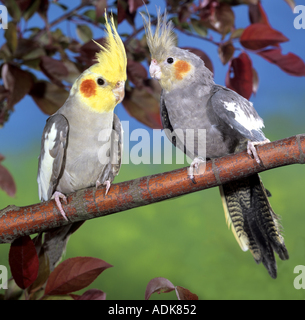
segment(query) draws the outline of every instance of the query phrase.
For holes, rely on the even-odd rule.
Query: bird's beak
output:
[[[149,69],[149,70],[151,77],[157,80],[160,80],[161,79],[161,75],[162,75],[161,69],[156,60],[154,59],[152,59],[151,62]]]
[[[118,81],[115,87],[112,91],[116,99],[117,104],[119,104],[123,99],[125,95],[125,81]]]

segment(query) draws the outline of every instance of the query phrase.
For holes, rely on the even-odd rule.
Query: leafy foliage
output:
[[[106,300],[106,293],[97,289],[90,289],[86,291],[81,295],[73,293],[86,287],[92,283],[103,271],[113,266],[101,259],[90,257],[80,257],[70,258],[60,263],[50,274],[48,258],[43,249],[42,242],[42,235],[40,234],[33,241],[28,235],[17,239],[11,244],[9,255],[9,263],[13,278],[9,280],[9,287],[2,299],[11,300],[21,298],[31,300]],[[198,300],[198,296],[190,292],[189,290],[179,286],[174,286],[169,280],[159,277],[153,279],[148,283],[145,294],[145,298],[147,301],[154,292],[170,292],[175,290],[178,300]]]
[[[61,107],[67,98],[71,85],[82,72],[93,64],[95,53],[98,49],[91,39],[93,35],[91,27],[103,28],[104,19],[103,15],[105,8],[118,13],[114,15],[118,25],[125,21],[133,27],[132,34],[122,34],[128,57],[126,93],[123,105],[130,115],[151,128],[161,128],[159,109],[160,87],[156,81],[149,78],[145,65],[151,60],[145,39],[139,37],[144,27],[136,29],[135,18],[143,4],[143,0],[119,0],[110,4],[105,0],[83,1],[75,8],[70,10],[60,1],[51,2],[47,0],[3,0],[2,3],[9,9],[10,21],[4,35],[6,41],[0,49],[0,67],[1,71],[0,94],[0,126],[4,125],[14,110],[14,106],[28,94],[44,113],[51,115]],[[225,77],[226,85],[248,99],[258,90],[258,73],[252,64],[251,55],[255,54],[276,65],[286,73],[296,76],[305,76],[305,65],[301,58],[292,53],[283,54],[279,44],[289,41],[287,37],[270,25],[266,14],[259,0],[210,0],[196,1],[166,0],[166,6],[177,31],[213,43],[216,47],[221,63],[229,67]],[[24,290],[24,297],[31,299],[74,299],[81,300],[92,299],[99,300],[107,298],[105,293],[95,289],[89,290],[80,296],[71,293],[87,286],[103,271],[112,266],[100,259],[80,257],[66,260],[51,273],[48,268],[48,259],[39,243],[34,243],[28,236],[15,241],[11,247],[9,259],[14,280],[10,284],[11,288],[16,288],[15,283]],[[195,299],[196,295],[181,287],[172,285],[166,278],[155,278],[148,284],[145,296],[148,300],[153,292],[176,290],[178,299],[188,298]],[[233,7],[243,4],[248,6],[250,25],[244,29],[236,28]],[[9,196],[14,196],[16,187],[12,176],[5,167],[0,164],[0,186]],[[58,24],[64,20],[76,25],[77,40],[57,28]],[[63,15],[51,22],[47,19],[51,4],[58,6],[63,10]],[[37,13],[45,23],[43,30],[37,27],[27,28],[27,22]],[[197,48],[186,48],[202,58],[209,69],[213,71],[212,62],[204,52]],[[221,39],[218,43],[210,36],[211,31],[218,33]],[[20,292],[14,289],[10,291],[11,297],[20,297]],[[294,8],[294,0],[285,0],[291,8]],[[103,44],[103,38],[98,38],[97,42]],[[0,154],[0,162],[5,158]],[[150,13],[154,20],[154,14]]]
[[[122,34],[128,57],[126,94],[123,105],[130,115],[151,128],[161,128],[159,109],[159,100],[160,88],[156,81],[149,78],[143,63],[150,63],[150,57],[145,38],[138,38],[139,34],[143,31],[143,27],[135,28],[135,17],[143,6],[143,0],[122,0],[109,4],[106,0],[90,1],[83,1],[75,8],[69,11],[66,5],[58,1],[52,3],[47,0],[1,0],[7,6],[11,19],[5,34],[6,41],[0,49],[1,76],[0,89],[0,126],[4,125],[14,110],[14,105],[27,95],[31,96],[38,107],[45,113],[50,115],[63,105],[68,96],[68,91],[74,81],[82,72],[93,64],[97,47],[91,40],[93,34],[91,27],[103,28],[103,13],[105,9],[116,11],[115,18],[118,24],[125,21],[133,27],[134,32],[130,34]],[[254,53],[275,64],[287,73],[297,76],[305,76],[305,63],[293,53],[281,54],[280,43],[290,40],[280,32],[273,29],[259,0],[206,0],[198,2],[194,0],[183,1],[169,0],[166,3],[167,9],[178,31],[194,37],[198,37],[214,43],[218,48],[219,60],[225,65],[229,65],[226,77],[226,85],[247,98],[258,90],[258,73],[252,65],[251,56],[246,51]],[[248,4],[250,25],[244,29],[235,28],[235,16],[232,6]],[[61,22],[65,20],[76,26],[76,33],[79,39],[73,38],[56,27]],[[27,23],[36,12],[45,22],[45,28],[34,27],[27,29]],[[64,11],[63,15],[49,23],[48,13],[51,5],[57,5]],[[212,72],[213,66],[208,56],[198,48],[186,48],[202,58]],[[209,35],[212,30],[221,36],[221,42],[214,41]],[[285,1],[293,8],[294,0]],[[102,44],[104,38],[94,39]],[[234,53],[243,50],[237,57]]]
[[[88,286],[105,270],[113,266],[100,259],[89,257],[79,257],[67,259],[61,263],[50,273],[49,267],[48,258],[43,249],[41,239],[42,235],[38,235],[33,241],[28,235],[17,239],[12,243],[9,254],[9,263],[13,278],[9,282],[9,287],[4,299],[16,299],[21,297],[25,299],[35,300],[39,299],[44,300],[106,300],[106,293],[96,289],[86,291],[82,296],[71,294]],[[21,289],[16,288],[16,283],[19,288]]]
[[[198,296],[197,295],[192,293],[187,289],[184,288],[180,286],[174,286],[168,279],[160,277],[158,277],[153,279],[148,283],[145,294],[145,300],[148,300],[153,293],[167,293],[172,291],[175,290],[178,300],[198,300]]]

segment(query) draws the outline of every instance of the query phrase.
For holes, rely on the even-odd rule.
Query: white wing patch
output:
[[[55,139],[57,135],[57,131],[55,127],[55,123],[54,122],[49,132],[45,133],[44,140],[45,138],[44,145],[44,151],[43,160],[41,161],[41,165],[39,173],[37,180],[39,188],[39,196],[40,200],[44,200],[47,201],[48,199],[48,190],[50,185],[50,181],[52,174],[54,158],[50,155],[50,152],[53,148],[55,144]]]
[[[251,130],[259,130],[264,127],[263,120],[260,118],[256,118],[251,114],[246,114],[242,107],[240,106],[235,102],[231,102],[223,101],[222,99],[222,103],[223,103],[226,110],[231,111],[233,112],[235,116],[235,120],[244,127],[251,132]],[[252,102],[249,102],[251,105],[252,106]]]

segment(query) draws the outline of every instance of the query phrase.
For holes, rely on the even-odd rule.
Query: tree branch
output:
[[[251,159],[246,152],[215,159],[207,162],[205,174],[195,176],[195,185],[187,175],[187,168],[183,168],[169,172],[144,177],[112,185],[107,197],[103,187],[97,189],[94,187],[77,191],[68,196],[68,205],[64,205],[64,209],[70,222],[65,221],[59,212],[54,200],[49,201],[24,207],[17,207],[12,205],[0,211],[0,243],[10,242],[19,237],[44,231],[51,228],[63,226],[69,223],[100,217],[176,197],[182,195],[213,187],[257,173],[278,167],[293,164],[305,164],[305,133],[296,136],[277,141],[257,147],[261,161],[261,165],[257,164],[255,160]]]
[[[81,9],[91,4],[85,1],[82,1],[78,6],[70,11],[67,12],[58,18],[56,19],[43,29],[41,30],[35,35],[34,40],[36,40],[40,37],[52,27],[63,21],[67,20]]]

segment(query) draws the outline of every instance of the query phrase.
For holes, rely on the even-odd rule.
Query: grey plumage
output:
[[[95,186],[97,188],[102,184],[106,185],[106,195],[114,178],[118,174],[121,165],[122,147],[122,128],[118,117],[113,113],[115,106],[124,99],[125,89],[127,59],[125,49],[122,41],[116,30],[113,17],[109,21],[105,11],[105,22],[106,34],[104,46],[96,43],[100,50],[96,55],[97,63],[86,70],[76,79],[70,91],[70,95],[64,105],[53,115],[48,120],[42,136],[37,178],[39,189],[39,195],[41,202],[54,198],[58,209],[63,217],[68,220],[60,200],[67,201],[66,194],[82,189]],[[83,222],[48,231],[46,235],[44,246],[49,256],[51,271],[61,256],[69,237]]]
[[[63,193],[70,193],[80,189],[95,186],[97,180],[104,175],[104,171],[108,171],[112,180],[114,176],[111,173],[114,166],[111,162],[110,152],[106,163],[102,163],[98,152],[106,156],[107,150],[111,150],[111,140],[112,128],[120,138],[120,146],[122,130],[120,122],[117,116],[112,113],[104,113],[100,114],[92,112],[88,112],[84,113],[80,105],[71,105],[70,100],[67,100],[66,104],[61,108],[52,116],[48,120],[43,133],[41,155],[39,159],[39,167],[38,178],[40,189],[41,200],[48,200],[54,192],[54,186],[56,186],[56,190]],[[50,153],[50,155],[54,154],[55,158],[53,165],[52,178],[53,183],[50,187],[45,197],[44,195],[39,177],[41,173],[41,168],[45,153],[44,146],[46,134],[50,134],[49,132],[53,125],[57,130],[54,147]],[[64,156],[70,160],[63,163]],[[102,179],[101,183],[106,180]]]
[[[148,44],[152,57],[150,68],[150,73],[152,77],[158,80],[162,88],[160,103],[162,123],[167,136],[173,144],[194,160],[191,166],[200,158],[211,159],[246,150],[259,162],[254,145],[268,142],[262,131],[263,122],[250,102],[232,90],[215,84],[212,73],[205,67],[204,63],[199,57],[188,51],[175,47],[172,36],[172,24],[166,21],[166,13],[162,19],[159,12],[156,33],[152,35],[150,22],[143,18],[146,30]],[[277,253],[282,260],[288,259],[288,253],[281,234],[279,222],[268,201],[268,194],[257,174],[248,178],[228,183],[220,187],[221,195],[227,220],[238,242],[243,250],[250,249],[257,264],[262,262],[272,277],[276,278],[276,264],[273,251]],[[187,135],[189,130],[193,130],[194,136]],[[182,131],[183,134],[176,134]]]
[[[84,113],[81,105],[72,105],[68,99],[64,106],[48,119],[42,136],[41,149],[39,160],[38,178],[39,192],[40,199],[45,201],[50,199],[55,191],[57,191],[67,194],[84,188],[91,187],[96,185],[97,179],[102,185],[107,179],[111,183],[119,171],[121,165],[122,143],[122,126],[117,116],[113,112],[100,114],[88,111]],[[46,247],[49,254],[50,264],[53,268],[63,252],[70,235],[83,223],[76,223],[62,228],[58,228],[49,232],[46,238]],[[54,145],[50,152],[45,149],[50,138],[54,139]]]

